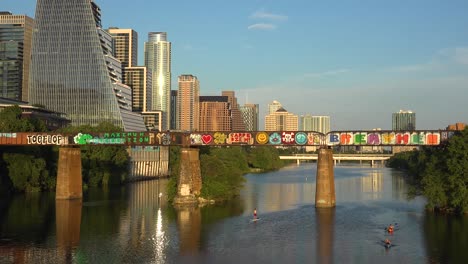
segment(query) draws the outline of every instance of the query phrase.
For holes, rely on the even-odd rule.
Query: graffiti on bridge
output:
[[[436,131],[334,131],[324,134],[318,132],[298,131],[255,131],[233,132],[194,132],[190,133],[176,132],[122,132],[65,134],[24,132],[10,133],[0,133],[0,145],[57,145],[61,146],[72,145],[115,145],[148,146],[183,145],[187,146],[234,145],[260,145],[283,146],[336,146],[340,145],[355,146],[404,146],[437,145],[449,139],[455,132],[438,130]]]

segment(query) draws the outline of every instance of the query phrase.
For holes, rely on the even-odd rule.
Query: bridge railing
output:
[[[241,145],[264,146],[378,146],[407,146],[438,145],[450,138],[456,132],[441,130],[419,130],[417,131],[334,131],[324,134],[313,131],[251,131],[229,132],[225,131],[211,132],[137,132],[114,132],[92,133],[84,132],[72,134],[32,132],[0,133],[0,145],[101,145],[155,146],[228,146]]]

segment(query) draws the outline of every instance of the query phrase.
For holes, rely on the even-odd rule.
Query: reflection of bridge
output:
[[[333,170],[334,160],[346,158],[338,156],[334,157],[331,146],[436,146],[447,140],[455,133],[451,131],[435,130],[421,130],[419,131],[333,131],[326,134],[313,131],[242,131],[230,132],[226,131],[210,132],[195,131],[191,132],[129,132],[79,133],[71,134],[30,132],[24,133],[0,133],[0,145],[17,145],[38,146],[51,145],[60,146],[57,174],[56,199],[82,199],[81,151],[79,146],[90,145],[149,146],[182,146],[181,150],[179,178],[177,184],[178,191],[175,203],[196,203],[202,187],[199,156],[199,147],[206,146],[313,146],[320,147],[317,156],[309,159],[317,159],[316,200],[316,207],[335,207],[334,177]]]
[[[394,155],[392,154],[381,154],[375,153],[377,154],[333,154],[333,160],[335,165],[341,161],[370,161],[371,165],[374,165],[375,161],[379,161],[383,162],[389,159]],[[297,160],[297,164],[299,164],[301,160],[318,160],[318,154],[296,154],[292,156],[280,156],[280,159],[285,160]]]

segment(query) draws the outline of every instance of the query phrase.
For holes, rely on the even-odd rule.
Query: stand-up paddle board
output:
[[[256,218],[251,220],[252,222],[256,222],[256,221],[260,220],[260,218]]]

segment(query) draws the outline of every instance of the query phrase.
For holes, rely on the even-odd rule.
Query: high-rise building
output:
[[[259,105],[257,104],[246,104],[242,106],[240,106],[240,110],[244,124],[245,124],[245,130],[250,131],[258,131],[259,127]]]
[[[0,97],[21,101],[29,101],[29,70],[31,62],[31,45],[34,20],[26,15],[14,15],[10,12],[0,12]]]
[[[200,96],[199,100],[200,110],[200,116],[199,131],[231,131],[232,129],[231,110],[228,96]]]
[[[395,113],[392,114],[392,130],[399,131],[403,130],[407,130],[411,131],[416,129],[416,115],[414,112],[410,111],[400,110],[399,112]]]
[[[298,116],[288,112],[282,107],[281,107],[275,112],[265,116],[265,130],[268,131],[297,131],[298,129]]]
[[[172,130],[176,130],[177,128],[178,118],[177,101],[178,95],[178,91],[176,90],[171,90],[171,102],[170,104],[171,108],[171,112],[170,129]]]
[[[178,129],[186,131],[199,131],[199,96],[200,88],[199,81],[196,76],[190,75],[182,75],[178,77],[178,84],[179,86],[177,99],[178,101],[177,105],[178,113]]]
[[[222,96],[224,96],[228,97],[228,102],[229,102],[231,106],[231,113],[232,131],[244,131],[245,129],[245,125],[243,121],[241,113],[239,109],[239,106],[237,102],[237,98],[235,96],[235,92],[233,91],[222,91]]]
[[[138,36],[137,32],[132,29],[121,29],[116,27],[112,27],[106,30],[110,33],[114,40],[114,45],[113,52],[115,57],[122,62],[122,68],[128,67],[132,67],[137,66],[138,46]]]
[[[164,131],[170,128],[170,119],[171,121],[170,111],[171,75],[171,42],[167,41],[167,32],[150,32],[148,35],[148,42],[145,42],[145,64],[152,76],[152,90],[151,111],[161,110],[162,114],[162,127]]]
[[[144,112],[148,111],[151,107],[150,105],[151,101],[151,74],[148,74],[147,68],[143,66],[137,66],[133,67],[126,67],[124,74],[125,84],[132,88],[132,112]]]
[[[64,113],[71,119],[73,125],[97,125],[102,122],[109,122],[122,128],[126,131],[146,131],[141,115],[131,112],[131,91],[130,87],[122,83],[121,63],[112,55],[113,43],[113,37],[101,27],[101,9],[91,0],[60,1],[50,0],[42,0],[37,2],[32,47],[30,75],[30,104],[40,104],[51,110]]]
[[[268,114],[271,114],[275,112],[280,108],[282,107],[281,103],[275,100],[270,104],[268,104]]]
[[[324,134],[330,132],[330,117],[328,116],[313,116],[309,114],[300,117],[300,130],[307,131],[313,131],[320,132]]]

